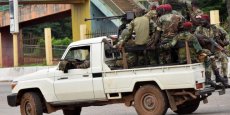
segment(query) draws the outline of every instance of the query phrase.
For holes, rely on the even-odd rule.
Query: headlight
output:
[[[11,81],[11,89],[15,89],[14,88],[17,84],[18,82],[17,81],[13,81],[12,83]]]

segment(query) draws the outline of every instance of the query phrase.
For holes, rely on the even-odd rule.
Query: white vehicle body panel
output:
[[[157,67],[132,69],[124,70],[118,70],[109,72],[105,72],[104,79],[105,93],[122,92],[132,92],[134,87],[135,83],[145,81],[155,81],[159,86],[162,90],[167,89],[176,89],[191,88],[195,88],[195,85],[196,81],[201,83],[205,81],[204,75],[202,75],[202,70],[204,73],[204,69],[202,65],[203,64],[193,64],[189,65],[183,65],[173,66]],[[204,76],[202,78],[198,77],[195,76]]]

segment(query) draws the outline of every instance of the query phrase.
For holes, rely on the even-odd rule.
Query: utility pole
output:
[[[18,0],[9,0],[10,14],[10,31],[13,36],[13,49],[14,63],[14,67],[17,67],[19,65],[18,62],[18,39],[19,27],[19,23],[18,19],[19,21],[18,12]]]

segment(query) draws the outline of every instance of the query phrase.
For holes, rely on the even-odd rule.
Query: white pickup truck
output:
[[[134,106],[139,115],[164,115],[169,107],[176,113],[181,114],[186,114],[194,112],[199,107],[200,101],[206,102],[208,96],[210,96],[215,89],[209,87],[205,87],[205,79],[204,68],[201,63],[166,66],[161,66],[135,67],[127,69],[123,69],[114,67],[116,61],[120,55],[119,53],[111,52],[108,47],[108,43],[103,42],[105,39],[111,42],[110,38],[104,37],[97,37],[99,38],[88,39],[71,43],[68,47],[63,55],[62,60],[58,65],[58,66],[52,69],[43,70],[17,78],[12,83],[12,94],[7,96],[8,104],[14,107],[20,105],[21,113],[23,115],[41,115],[44,113],[50,113],[60,109],[63,110],[64,115],[80,115],[82,107],[91,106],[100,106],[108,104],[123,103],[127,106]],[[89,66],[88,68],[85,64],[85,68],[78,68],[78,65],[82,64],[88,56]]]

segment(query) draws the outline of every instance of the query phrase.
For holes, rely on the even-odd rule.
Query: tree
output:
[[[225,0],[227,8],[228,16],[228,25],[230,25],[230,0]]]

